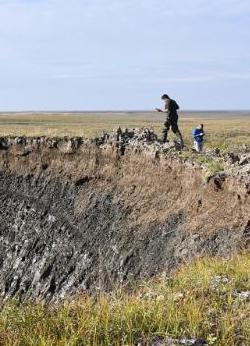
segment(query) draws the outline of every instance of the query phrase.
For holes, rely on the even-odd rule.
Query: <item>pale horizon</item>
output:
[[[70,113],[68,114],[77,113],[94,113],[92,114],[99,113],[154,113],[158,114],[153,110],[147,109],[108,109],[104,110],[100,109],[86,110],[73,110],[75,109],[69,110],[65,109],[51,110],[50,109],[46,110],[27,110],[23,109],[25,110],[19,110],[13,111],[9,110],[5,111],[6,110],[0,110],[0,114],[9,113],[17,114],[20,113],[31,113],[35,114],[44,113],[54,113],[65,114]],[[204,113],[235,113],[233,112],[245,113],[250,116],[250,109],[181,109],[177,112],[180,113],[189,113],[193,112],[195,113],[199,112]]]
[[[249,0],[184,0],[180,3],[173,0],[139,0],[135,2],[131,0],[117,2],[113,0],[73,0],[69,2],[65,0],[0,0],[0,111],[52,111],[65,110],[69,111],[82,110],[94,111],[98,110],[143,109],[152,109],[161,105],[160,94],[167,93],[178,102],[182,110],[250,110],[250,32],[249,27],[250,5]]]

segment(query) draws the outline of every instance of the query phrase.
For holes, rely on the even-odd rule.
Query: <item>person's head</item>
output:
[[[165,101],[170,99],[170,98],[167,94],[163,94],[161,97],[162,100]]]
[[[203,130],[204,125],[203,124],[199,124],[197,128],[201,130]]]
[[[167,102],[170,98],[167,94],[163,94],[161,97],[161,99],[166,105]]]

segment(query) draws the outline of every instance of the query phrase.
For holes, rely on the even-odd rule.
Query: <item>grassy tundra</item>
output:
[[[131,288],[129,293],[122,288],[113,293],[94,297],[83,296],[72,298],[57,306],[46,307],[42,304],[22,303],[12,303],[6,306],[0,313],[0,345],[33,346],[44,346],[71,345],[94,346],[98,345],[109,346],[116,346],[149,345],[154,337],[170,337],[174,339],[191,338],[204,338],[209,345],[226,346],[243,345],[250,345],[250,303],[236,293],[250,291],[250,279],[249,254],[243,254],[226,260],[205,258],[184,266],[172,277],[141,283],[137,288]]]
[[[152,112],[107,112],[105,113],[6,113],[0,113],[0,136],[8,135],[19,136],[23,135],[28,136],[77,136],[92,137],[100,135],[104,130],[109,131],[120,126],[124,128],[147,127],[153,127],[157,134],[161,135],[161,130],[164,119],[164,114]],[[180,128],[184,135],[185,141],[189,145],[191,145],[191,130],[199,123],[204,123],[206,134],[206,147],[211,148],[218,147],[225,150],[232,150],[236,147],[247,145],[250,146],[250,113],[244,112],[185,112],[180,114]]]

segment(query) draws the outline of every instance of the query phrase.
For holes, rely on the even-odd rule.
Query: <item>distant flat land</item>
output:
[[[162,126],[166,115],[162,113],[143,111],[125,111],[109,112],[105,112],[4,112],[0,113],[0,136],[10,135],[15,136],[19,136],[23,135],[28,136],[75,136],[94,137],[100,135],[105,131],[109,131],[115,129],[119,126],[123,128],[147,127],[152,128],[160,135]],[[190,145],[192,140],[191,135],[191,130],[198,124],[202,122],[204,124],[207,135],[207,147],[219,147],[223,149],[228,149],[245,145],[250,146],[250,111],[188,111],[184,112],[180,112],[180,128],[184,135],[185,141]]]

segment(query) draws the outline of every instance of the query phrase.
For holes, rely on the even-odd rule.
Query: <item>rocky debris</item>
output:
[[[57,148],[58,148],[60,152],[67,154],[71,154],[75,152],[78,149],[79,145],[79,141],[75,139],[76,140],[70,139],[66,139],[68,140],[59,141],[57,144]]]
[[[240,160],[240,158],[238,154],[232,153],[226,153],[224,157],[224,159],[227,163],[231,164],[235,164],[239,162]]]
[[[221,150],[219,148],[216,148],[212,149],[206,149],[205,153],[206,151],[206,155],[207,154],[212,157],[221,157]]]
[[[88,139],[81,137],[76,137],[70,138],[66,137],[62,138],[38,137],[4,137],[0,138],[0,150],[6,150],[14,146],[20,156],[21,151],[31,151],[40,149],[44,147],[51,149],[57,148],[61,152],[65,154],[71,154],[77,151],[82,146],[87,146],[94,143],[98,147],[105,149],[116,148],[122,155],[127,151],[151,153],[153,157],[159,152],[165,152],[173,149],[178,151],[182,149],[181,144],[177,141],[166,143],[161,143],[152,129],[145,128],[123,129],[119,128],[109,133],[105,133],[100,137],[92,139]]]
[[[172,141],[167,143],[163,143],[158,140],[157,136],[152,129],[145,128],[137,129],[124,129],[118,128],[118,130],[114,130],[113,132],[104,134],[102,141],[101,148],[106,149],[115,146],[119,150],[121,154],[125,154],[125,152],[131,152],[140,153],[142,152],[154,158],[158,157],[159,153],[163,153],[172,150],[177,151],[182,149],[181,144],[177,141]]]
[[[246,176],[246,177],[250,175],[250,164],[245,164],[239,165],[238,163],[236,164],[231,164],[225,167],[225,171],[231,176]]]
[[[61,151],[66,153],[70,152],[70,153],[77,149],[81,143],[84,143],[85,139],[79,137],[71,138],[63,137],[65,138],[58,138],[44,137],[46,136],[40,137],[14,137],[8,136],[10,137],[0,137],[0,150],[5,150],[16,147],[14,148],[18,151],[25,150],[33,151],[46,147],[51,149],[53,148],[57,148]]]
[[[246,164],[248,165],[245,165],[242,169],[238,170],[238,174],[243,175],[250,175],[250,164]]]
[[[212,278],[210,283],[212,288],[215,289],[216,289],[222,285],[225,285],[230,283],[232,281],[229,278],[221,276],[216,276]]]
[[[58,137],[52,138],[44,136],[42,137],[13,137],[9,136],[0,138],[0,150],[13,150],[16,156],[22,157],[30,155],[33,151],[40,151],[44,148],[51,150],[58,150],[61,154],[70,155],[78,151],[81,152],[85,150],[89,150],[90,146],[103,150],[117,152],[120,156],[129,153],[142,153],[153,159],[169,156],[182,161],[186,166],[199,167],[206,171],[210,163],[198,163],[196,153],[191,153],[184,158],[179,156],[180,152],[190,150],[184,146],[177,140],[166,143],[162,143],[152,129],[146,128],[123,129],[119,128],[108,133],[105,133],[101,136],[93,139],[89,139],[81,137],[66,137],[60,138]],[[235,176],[241,176],[248,177],[250,174],[250,154],[247,149],[242,152],[232,153],[223,153],[217,148],[213,149],[207,149],[204,153],[208,160],[220,163],[224,165],[224,170],[228,175]]]
[[[140,343],[137,344],[137,346],[208,346],[208,342],[206,340],[198,338],[192,338],[190,339],[186,338],[178,339],[159,337],[155,337],[155,338],[148,342]]]
[[[234,279],[223,276],[216,276],[211,279],[210,284],[212,289],[216,289],[217,290],[222,288],[226,286],[224,285],[232,285]],[[233,294],[233,296],[239,301],[246,302],[250,302],[250,291],[238,291]]]
[[[250,302],[250,291],[245,291],[241,292],[237,292],[236,291],[235,296],[238,300],[246,302]]]
[[[250,173],[250,153],[249,149],[245,148],[245,149],[241,151],[237,150],[236,152],[228,152],[224,153],[222,152],[218,149],[209,149],[205,150],[204,154],[206,155],[208,159],[212,159],[215,162],[219,162],[224,164],[224,169],[226,174],[233,176],[237,176],[241,175],[244,176],[248,176]],[[205,165],[201,164],[205,169],[206,167],[206,163]]]
[[[239,162],[239,164],[240,166],[248,164],[250,164],[250,154],[248,153],[249,154],[245,154],[241,155]]]
[[[114,130],[110,133],[104,133],[102,137],[100,138],[103,143],[105,143],[112,144],[117,142],[120,143],[127,144],[135,142],[143,142],[152,143],[156,141],[157,141],[157,136],[152,129],[145,128],[139,129],[138,128],[132,129],[121,129],[120,127],[116,130]]]
[[[219,156],[224,161],[225,165],[225,169],[227,173],[233,176],[241,175],[244,176],[248,176],[250,173],[250,153],[249,152],[245,152],[241,153],[227,153]]]

